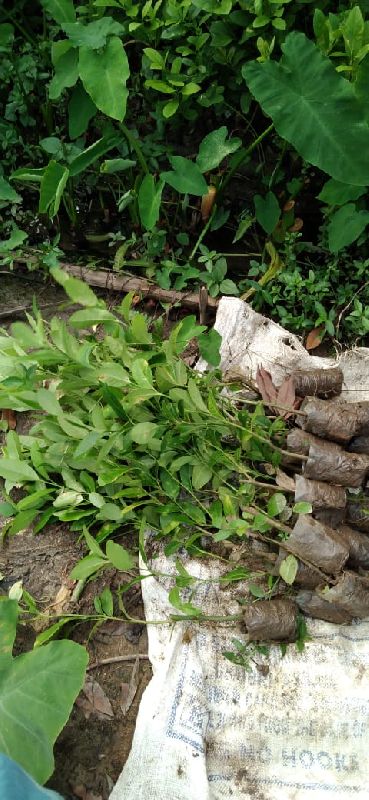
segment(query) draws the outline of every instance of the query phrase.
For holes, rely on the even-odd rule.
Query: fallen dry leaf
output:
[[[262,367],[258,367],[255,380],[256,384],[265,403],[281,417],[287,419],[293,415],[293,411],[300,407],[301,401],[301,397],[296,397],[293,379],[293,375],[285,379],[278,390],[273,383],[270,373]]]
[[[316,348],[321,344],[323,337],[324,329],[324,325],[319,325],[321,326],[316,327],[310,331],[306,339],[305,346],[306,350],[312,350]]]
[[[132,671],[131,676],[129,683],[122,683],[121,687],[120,706],[124,716],[128,711],[131,706],[136,694],[138,686],[139,670],[139,660],[140,659],[136,658]]]
[[[214,204],[216,197],[217,191],[214,186],[210,185],[207,194],[202,196],[201,205],[201,214],[203,222],[208,220]]]
[[[289,232],[296,232],[300,231],[303,227],[304,223],[302,219],[297,217],[298,218],[295,218],[294,224],[288,228]]]
[[[293,209],[295,205],[295,200],[291,199],[284,204],[283,209],[284,212],[287,212]]]
[[[73,587],[63,584],[58,591],[56,595],[54,603],[52,604],[55,615],[61,615],[65,611],[68,604],[71,598],[73,591]]]
[[[2,420],[6,422],[9,430],[15,430],[17,421],[16,418],[16,412],[11,409],[3,409],[2,412]]]
[[[262,367],[258,367],[256,375],[255,381],[260,393],[263,400],[268,404],[270,404],[277,399],[277,390],[273,383],[270,373]]]
[[[112,707],[108,698],[99,683],[95,680],[89,677],[85,682],[82,692],[86,697],[79,697],[76,702],[77,706],[81,708],[87,720],[93,713],[101,719],[113,718],[114,714]]]
[[[296,397],[295,392],[295,388],[292,375],[290,377],[284,380],[282,384],[278,390],[277,399],[277,411],[284,419],[288,419],[291,415],[292,411],[295,406]],[[291,408],[291,412],[287,411]]]

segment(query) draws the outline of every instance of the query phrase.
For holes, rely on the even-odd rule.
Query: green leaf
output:
[[[117,145],[119,141],[119,136],[110,134],[101,138],[87,148],[73,159],[69,165],[69,172],[71,177],[78,175],[92,165],[107,152]]]
[[[265,592],[261,587],[254,583],[250,582],[248,585],[249,592],[251,593],[253,597],[258,598],[264,598],[265,596]]]
[[[195,465],[192,470],[192,485],[195,490],[199,490],[205,486],[212,478],[213,472],[211,468],[204,464],[199,465]]]
[[[77,459],[86,453],[90,451],[101,437],[100,433],[96,431],[92,431],[86,435],[80,442],[77,447],[74,453],[74,458]]]
[[[91,553],[80,561],[79,561],[70,574],[70,578],[73,580],[86,580],[102,568],[107,566],[107,560],[93,553]]]
[[[68,106],[68,130],[70,139],[76,139],[81,136],[86,132],[90,121],[97,113],[97,108],[85,90],[81,82],[78,82],[71,95]],[[78,75],[78,66],[77,73]]]
[[[298,514],[305,514],[312,513],[312,504],[306,501],[300,501],[294,505],[292,509],[293,513]]]
[[[83,502],[83,495],[75,490],[66,490],[68,491],[63,491],[57,496],[53,502],[53,507],[56,509],[70,508],[78,505]]]
[[[42,784],[48,779],[54,770],[53,745],[57,737],[67,722],[74,701],[83,685],[88,659],[88,655],[84,647],[70,641],[56,641],[13,659],[0,670],[0,750],[5,752],[25,769],[36,780]]]
[[[132,557],[129,552],[122,547],[122,546],[111,540],[108,540],[106,547],[106,555],[109,560],[115,568],[121,571],[128,571],[134,566],[134,562]]]
[[[210,365],[215,367],[219,365],[221,360],[220,350],[222,339],[221,335],[214,329],[212,329],[206,334],[201,334],[198,338],[199,349],[201,355]]]
[[[0,596],[0,672],[11,659],[12,651],[16,635],[16,628],[19,611],[18,601],[9,599],[5,596]]]
[[[42,388],[37,391],[37,399],[39,403],[41,408],[49,414],[57,416],[63,413],[62,409],[54,391]]]
[[[74,302],[87,307],[92,307],[97,306],[99,300],[90,287],[82,281],[76,278],[70,276],[63,270],[55,266],[54,268],[50,269],[50,273],[55,281],[61,285],[70,299]]]
[[[69,39],[75,47],[80,47],[84,46],[92,50],[97,50],[103,48],[106,44],[107,37],[114,34],[119,35],[125,30],[122,25],[116,21],[110,16],[104,16],[86,24],[80,22],[64,23],[61,27]]]
[[[202,397],[199,389],[194,379],[189,378],[188,383],[188,392],[191,400],[196,408],[200,411],[209,414],[208,409]]]
[[[122,507],[116,504],[109,502],[102,505],[97,516],[98,519],[107,520],[111,521],[116,522],[122,521]]]
[[[22,511],[14,517],[13,521],[8,530],[8,535],[14,535],[22,531],[27,529],[31,524],[35,518],[38,513],[38,508],[32,508],[27,510]]]
[[[8,518],[13,516],[16,512],[16,507],[11,504],[12,503],[6,502],[0,502],[0,517]]]
[[[165,82],[161,80],[152,79],[145,82],[145,87],[155,89],[155,90],[165,94],[170,94],[175,93],[176,89]]]
[[[329,248],[332,253],[336,253],[353,243],[362,233],[369,223],[369,211],[357,211],[356,206],[352,203],[348,203],[336,211],[330,219],[328,226],[328,242]]]
[[[126,111],[126,105],[128,94],[126,83],[129,76],[129,66],[127,57],[121,40],[116,37],[111,37],[103,50],[93,51],[86,47],[81,47],[79,53],[79,74],[86,91],[90,96],[97,108],[108,116],[119,121],[123,121]]]
[[[194,617],[196,618],[202,614],[202,611],[191,603],[182,601],[180,597],[180,591],[178,586],[175,586],[169,593],[169,601],[176,609],[180,611],[187,616]]]
[[[5,177],[0,177],[0,201],[6,201],[18,203],[23,199],[4,178]]]
[[[125,171],[132,168],[136,165],[136,161],[131,159],[121,158],[113,158],[115,159],[105,160],[100,167],[100,172],[104,174],[114,174],[120,172]]]
[[[279,63],[269,60],[262,64],[256,61],[244,65],[242,72],[250,90],[260,104],[264,112],[271,117],[280,136],[294,146],[305,160],[323,170],[336,179],[345,183],[361,185],[369,185],[369,172],[368,127],[351,83],[337,73],[334,66],[303,33],[294,31],[287,36],[282,46],[283,56]]]
[[[162,179],[178,192],[184,194],[188,193],[193,195],[200,196],[207,194],[208,190],[207,184],[197,164],[181,156],[169,156],[170,165],[174,168],[172,172],[165,172],[161,174]]]
[[[153,439],[158,428],[157,424],[149,422],[141,422],[143,423],[138,423],[131,428],[130,433],[130,437],[132,440],[134,442],[141,445],[149,443]]]
[[[61,24],[75,21],[76,15],[72,0],[41,0],[42,6],[55,21],[61,25]]]
[[[10,176],[10,180],[16,180],[20,182],[30,182],[41,183],[42,178],[45,172],[45,167],[32,169],[33,168],[21,168],[14,171]]]
[[[293,584],[297,574],[298,568],[298,562],[294,555],[288,555],[281,563],[279,567],[279,573],[284,582],[289,585]]]
[[[334,205],[341,206],[349,202],[357,199],[367,192],[366,187],[361,187],[343,183],[334,179],[329,179],[324,185],[320,193],[317,197],[320,201],[328,205]]]
[[[99,613],[103,613],[107,616],[112,617],[114,612],[114,608],[113,597],[112,593],[108,587],[105,587],[101,594],[95,598],[94,603]]]
[[[221,281],[219,288],[220,288],[220,292],[223,294],[236,296],[239,295],[239,291],[237,286],[233,281],[229,279],[224,279],[226,280]]]
[[[42,178],[40,188],[39,213],[48,213],[51,219],[58,213],[62,196],[69,177],[69,172],[68,168],[53,160],[51,160],[46,168]]]
[[[39,634],[36,638],[34,644],[34,648],[40,647],[48,642],[67,624],[72,620],[68,617],[64,617],[55,623]]]
[[[54,62],[55,73],[50,82],[48,90],[50,100],[58,100],[65,88],[69,88],[74,87],[78,79],[78,53],[76,49],[70,47],[68,42],[68,49],[59,54],[56,48],[59,42],[55,42],[53,46],[57,55]]]
[[[217,168],[226,157],[237,150],[243,144],[239,138],[231,139],[227,141],[228,131],[225,125],[207,135],[201,142],[196,160],[196,162],[201,172],[204,173]]]
[[[275,493],[269,500],[267,506],[267,511],[269,516],[274,517],[278,516],[284,509],[287,505],[287,501],[285,497],[282,493]]]
[[[280,209],[278,201],[273,192],[269,191],[264,198],[259,195],[254,196],[255,213],[257,221],[263,228],[267,234],[271,234],[275,227],[280,217]]]
[[[6,240],[0,241],[0,252],[10,252],[19,247],[27,238],[28,234],[15,226],[12,230],[10,237]]]
[[[6,480],[13,482],[15,485],[30,481],[39,481],[40,479],[36,472],[25,462],[13,458],[11,459],[2,457],[0,460],[0,476]]]
[[[94,307],[92,308],[86,308],[73,313],[68,321],[70,325],[77,329],[82,328],[92,327],[103,322],[115,322],[116,320],[113,314],[104,308]]]
[[[173,99],[169,101],[163,106],[162,113],[164,118],[167,119],[171,117],[175,114],[179,107],[179,102],[177,99]]]
[[[152,231],[159,219],[162,193],[165,182],[160,180],[156,185],[153,175],[147,174],[143,179],[141,183],[138,195],[138,205],[141,223],[146,230]]]

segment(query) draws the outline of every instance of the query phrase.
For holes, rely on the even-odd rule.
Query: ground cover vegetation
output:
[[[127,590],[138,581],[137,558],[148,561],[146,531],[176,560],[175,586],[170,593],[173,619],[207,620],[190,596],[195,583],[183,564],[183,554],[220,557],[222,543],[260,536],[284,543],[287,523],[295,514],[312,511],[308,503],[292,506],[288,492],[276,490],[275,477],[283,449],[285,422],[253,401],[235,404],[226,396],[219,371],[219,336],[189,317],[179,323],[165,341],[162,317],[151,323],[131,305],[130,295],[113,311],[84,284],[67,276],[57,263],[72,257],[144,275],[164,288],[189,289],[205,285],[210,295],[240,295],[299,334],[314,330],[317,341],[326,333],[345,341],[367,335],[369,324],[368,244],[369,120],[369,6],[361,4],[260,0],[148,0],[144,3],[103,0],[81,4],[71,0],[5,1],[0,11],[1,88],[0,161],[1,264],[11,270],[19,257],[40,252],[40,264],[81,308],[66,323],[57,318],[45,323],[35,304],[33,314],[0,333],[0,408],[30,413],[35,421],[28,434],[8,431],[0,465],[5,497],[0,506],[3,536],[13,536],[32,524],[37,534],[51,521],[67,522],[86,545],[86,554],[71,573],[81,587],[111,565],[123,572],[122,585],[115,597],[107,587],[95,600],[94,623],[128,617],[123,599]],[[52,745],[82,684],[86,664],[85,649],[65,640],[50,641],[79,621],[74,615],[49,617],[32,652],[12,657],[17,617],[42,617],[33,599],[19,584],[1,601],[0,694],[4,716],[11,712],[12,726],[1,725],[0,746],[43,783],[52,772]],[[222,581],[250,580],[250,598],[273,597],[281,580],[292,585],[298,565],[293,555],[286,555],[277,576],[230,565]],[[206,376],[194,375],[180,356],[194,337],[211,369]],[[48,674],[48,712],[42,732],[36,718],[37,692]],[[61,672],[72,675],[57,710],[53,701]],[[247,667],[249,654],[237,640],[230,659]],[[26,722],[19,678],[35,708]],[[43,741],[42,758],[36,765],[33,744],[35,735]],[[301,619],[299,646],[307,634]],[[28,741],[18,733],[27,724]]]
[[[16,4],[5,2],[0,13],[1,81],[1,206],[3,229],[1,248],[8,265],[19,249],[48,242],[53,252],[42,256],[45,269],[57,258],[56,243],[62,252],[84,253],[94,264],[99,257],[117,270],[143,273],[164,288],[186,289],[205,284],[211,295],[236,294],[252,299],[254,305],[301,334],[318,326],[321,333],[345,340],[365,336],[369,326],[366,233],[369,217],[366,187],[369,182],[367,83],[369,64],[369,28],[367,3],[328,3],[214,0],[204,3],[179,0],[140,3],[96,0],[87,4],[50,0],[35,3],[19,0]]]

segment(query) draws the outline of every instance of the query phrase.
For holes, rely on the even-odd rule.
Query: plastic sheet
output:
[[[328,602],[314,592],[310,591],[302,591],[304,592],[299,592],[295,599],[298,606],[305,614],[311,617],[323,620],[335,624],[347,624],[351,623],[353,618],[351,614],[339,607],[333,603]]]
[[[297,628],[296,624],[297,614],[297,608],[294,602],[286,598],[275,598],[270,600],[261,600],[248,606],[244,612],[244,619],[249,639],[249,641],[268,642],[274,641],[281,642],[292,642],[296,640],[297,634]]]
[[[336,484],[348,487],[359,487],[364,485],[369,471],[369,456],[353,453],[348,453],[338,446],[333,445],[328,449],[325,443],[321,446],[320,442],[314,442],[310,444],[308,459],[304,467],[304,476],[313,480]]]
[[[301,515],[298,519],[287,541],[289,551],[298,557],[319,568],[324,572],[334,574],[340,571],[347,560],[349,555],[349,551],[348,547],[340,538],[334,530],[307,515]]]

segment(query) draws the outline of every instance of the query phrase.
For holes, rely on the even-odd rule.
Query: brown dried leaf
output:
[[[292,410],[295,406],[296,397],[295,392],[294,382],[292,376],[284,380],[278,391],[277,398],[277,404],[276,409],[278,414],[285,419],[288,419],[291,415]],[[291,412],[287,411],[291,408]]]
[[[293,209],[295,205],[295,200],[291,199],[284,204],[283,209],[284,212],[287,212]]]
[[[214,186],[210,185],[208,189],[208,193],[202,196],[201,205],[201,214],[203,222],[208,220],[214,204],[216,197],[217,191]]]
[[[17,421],[16,418],[16,413],[14,410],[10,409],[3,409],[2,412],[2,420],[6,422],[9,430],[15,430]]]
[[[56,615],[61,615],[66,609],[66,607],[70,601],[73,590],[73,587],[63,584],[58,591],[56,595],[54,603],[52,604],[54,613]]]
[[[302,219],[297,217],[298,218],[295,218],[294,224],[288,228],[289,232],[296,232],[300,231],[303,227],[304,223]]]
[[[114,713],[109,700],[99,683],[95,680],[89,677],[85,682],[82,692],[83,691],[85,698],[78,698],[76,702],[78,706],[82,709],[87,720],[91,714],[95,714],[99,719],[105,719],[113,717]]]
[[[136,694],[138,686],[139,672],[139,660],[140,659],[136,658],[132,671],[131,676],[129,683],[122,683],[121,687],[120,706],[124,715],[126,714],[131,706]]]
[[[268,404],[270,404],[277,399],[278,393],[276,388],[273,383],[270,373],[262,367],[258,367],[256,375],[255,381],[260,393],[263,400]]]
[[[310,331],[306,339],[305,346],[306,350],[312,350],[316,348],[321,344],[323,337],[324,329],[324,325],[319,325],[321,326],[316,327]]]

